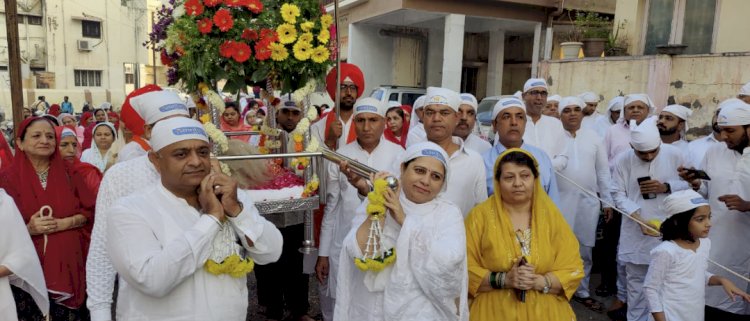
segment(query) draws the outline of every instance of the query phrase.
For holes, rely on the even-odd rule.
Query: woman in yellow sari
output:
[[[569,303],[583,276],[583,268],[576,237],[554,204],[541,187],[536,159],[529,152],[516,148],[506,150],[497,158],[494,168],[494,195],[473,209],[465,220],[469,279],[469,294],[473,301],[470,306],[470,320],[575,320],[575,315]]]

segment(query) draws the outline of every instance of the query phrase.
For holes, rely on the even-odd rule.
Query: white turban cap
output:
[[[153,124],[160,120],[173,115],[181,115],[189,117],[189,112],[184,102],[176,93],[168,91],[153,91],[130,98],[130,104],[146,123],[144,124]]]
[[[748,82],[748,83],[741,87],[739,94],[740,95],[746,96],[750,96],[750,82]]]
[[[195,139],[204,141],[208,143],[209,141],[208,137],[201,123],[193,119],[182,117],[174,117],[157,122],[153,127],[150,142],[154,151],[157,152],[167,146],[182,141]]]
[[[699,194],[691,189],[687,189],[671,193],[671,194],[664,199],[662,206],[662,210],[664,211],[668,218],[674,215],[689,211],[696,208],[709,205],[708,201]]]
[[[400,107],[401,105],[402,104],[397,101],[388,101],[388,107],[389,109],[395,107]]]
[[[717,120],[718,126],[738,126],[750,124],[750,105],[739,99],[733,98],[724,101],[719,104],[720,110]]]
[[[461,104],[465,104],[469,105],[476,111],[478,107],[478,103],[476,97],[473,95],[469,93],[461,93],[460,96],[461,100]]]
[[[598,94],[591,92],[586,92],[579,95],[579,97],[586,103],[598,103],[600,98]]]
[[[661,142],[660,134],[656,125],[656,117],[649,117],[643,121],[640,125],[636,125],[636,120],[631,120],[630,126],[631,132],[631,143],[634,149],[642,152],[655,150],[660,146]]]
[[[624,99],[623,106],[624,107],[634,102],[639,101],[643,102],[645,104],[649,107],[649,114],[652,114],[655,110],[655,106],[653,102],[650,97],[646,94],[642,93],[638,94],[632,94],[626,95]]]
[[[621,111],[624,105],[624,97],[622,96],[616,96],[609,101],[607,110],[610,111]]]
[[[577,96],[567,96],[569,97],[564,97],[560,102],[558,109],[558,112],[561,114],[566,107],[572,105],[577,106],[581,108],[584,108],[586,104],[583,99]]]
[[[430,142],[422,142],[410,146],[404,151],[401,162],[402,164],[420,157],[430,157],[439,161],[443,164],[445,171],[444,180],[441,191],[445,191],[448,184],[448,172],[449,168],[448,161],[448,155],[441,147],[434,143]]]
[[[561,101],[562,97],[559,95],[555,94],[555,95],[548,96],[547,100],[547,104],[548,103],[552,101],[555,101],[559,103]]]
[[[540,78],[531,78],[526,81],[524,85],[523,92],[524,93],[525,93],[534,88],[538,88],[540,87],[546,89],[544,90],[548,90],[548,86],[545,80]]]
[[[689,120],[687,119],[693,114],[692,110],[681,105],[673,104],[675,105],[669,105],[665,107],[662,111],[671,113],[677,117],[685,121]]]
[[[380,116],[384,118],[387,111],[388,107],[385,103],[377,99],[370,97],[360,98],[355,104],[353,114],[355,116],[362,113],[372,113]]]
[[[492,115],[491,120],[495,120],[497,116],[504,110],[508,108],[514,107],[518,107],[526,111],[525,104],[519,99],[514,97],[510,98],[503,98],[498,101],[494,106],[492,111]]]
[[[460,95],[456,92],[452,90],[446,88],[436,87],[428,87],[424,104],[426,106],[435,104],[448,106],[457,112],[461,103],[461,99]]]

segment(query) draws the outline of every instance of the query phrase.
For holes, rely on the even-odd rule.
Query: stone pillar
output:
[[[489,31],[489,49],[488,56],[487,79],[486,96],[497,96],[502,94],[503,77],[504,57],[505,31],[502,30]]]
[[[542,24],[538,22],[535,26],[534,31],[533,50],[532,54],[531,73],[531,77],[538,77],[537,71],[540,53],[541,43],[541,30]]]
[[[443,49],[442,80],[442,87],[448,88],[460,92],[464,44],[464,35],[465,15],[455,14],[448,14],[445,18],[445,29]]]

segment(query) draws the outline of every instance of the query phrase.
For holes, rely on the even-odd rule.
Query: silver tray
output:
[[[256,207],[265,218],[276,226],[280,228],[304,223],[305,211],[319,209],[319,196],[312,196],[314,197],[295,199],[267,201],[255,203]]]

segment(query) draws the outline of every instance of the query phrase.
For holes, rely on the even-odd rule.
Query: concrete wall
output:
[[[365,94],[369,96],[369,93],[376,87],[385,84],[391,84],[393,80],[393,38],[382,36],[377,34],[382,26],[357,23],[349,25],[349,43],[348,62],[358,65],[364,71],[365,81]]]
[[[750,65],[750,53],[727,56],[721,55],[650,56],[636,57],[616,57],[600,59],[586,59],[575,61],[545,61],[541,63],[540,75],[550,82],[550,92],[562,95],[576,95],[589,90],[599,93],[604,99],[599,106],[600,111],[605,110],[609,99],[622,94],[646,92],[655,100],[655,104],[660,108],[673,103],[689,106],[694,112],[689,122],[691,135],[706,133],[713,113],[718,103],[722,100],[736,96],[741,86],[750,81],[750,69],[737,67]]]

